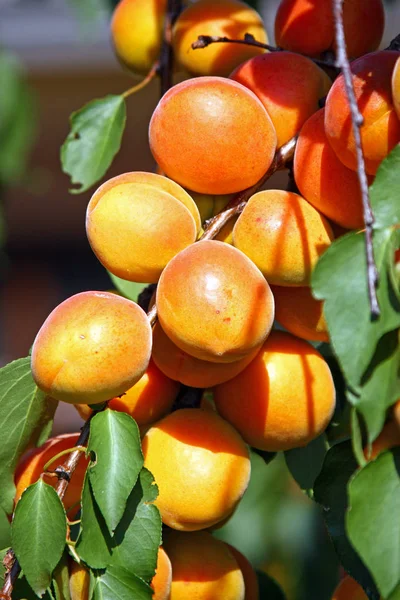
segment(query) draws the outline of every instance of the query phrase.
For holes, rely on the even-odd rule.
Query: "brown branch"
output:
[[[172,86],[173,70],[173,61],[172,32],[173,26],[182,9],[182,4],[181,0],[168,0],[167,4],[167,8],[164,25],[163,42],[161,47],[159,72],[160,78],[160,93],[162,97]]]
[[[399,34],[390,42],[389,46],[384,50],[396,51],[400,52],[400,34]]]
[[[335,25],[335,32],[337,51],[337,57],[336,61],[337,65],[341,70],[343,75],[345,85],[346,93],[349,103],[351,114],[352,125],[355,141],[357,164],[357,172],[361,190],[365,231],[368,287],[371,314],[372,318],[377,318],[380,314],[380,310],[377,298],[376,288],[378,281],[378,274],[374,258],[373,246],[372,239],[374,218],[370,202],[367,176],[365,166],[365,161],[362,146],[360,130],[363,124],[363,118],[358,108],[353,85],[353,81],[349,61],[347,56],[343,22],[343,0],[332,0]]]

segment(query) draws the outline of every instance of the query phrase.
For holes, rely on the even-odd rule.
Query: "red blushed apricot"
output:
[[[167,416],[149,429],[143,439],[142,444],[146,467],[153,473],[159,489],[159,495],[155,502],[161,514],[163,522],[174,529],[192,531],[208,528],[230,515],[247,489],[250,475],[250,462],[247,446],[232,426],[212,411],[199,409],[181,409]]]
[[[258,352],[259,348],[255,349],[247,356],[237,361],[228,363],[220,363],[205,361],[194,357],[188,354],[176,346],[169,338],[163,330],[158,322],[153,329],[153,344],[152,355],[153,359],[161,371],[170,378],[188,386],[203,388],[209,388],[226,381],[234,377],[239,373],[251,362]]]
[[[309,286],[311,273],[317,261],[333,240],[333,233],[327,220],[300,195],[280,190],[267,190],[256,193],[249,200],[233,229],[233,240],[235,247],[241,250],[257,265],[269,283],[284,286]]]
[[[285,49],[315,57],[325,51],[335,50],[335,38],[332,0],[281,0],[276,16],[275,25],[275,37],[277,45]],[[349,56],[354,58],[377,49],[382,39],[384,27],[384,9],[382,0],[353,0],[344,2],[343,11],[343,20],[347,51]]]
[[[69,572],[70,576],[69,583],[69,588],[71,600],[89,600],[90,578],[89,571],[81,564],[75,563],[77,562],[71,560]]]
[[[334,592],[331,600],[368,600],[367,596],[363,589],[355,580],[348,576],[346,576],[338,585]]]
[[[323,302],[313,298],[309,287],[303,287],[293,288],[277,286],[270,286],[275,300],[275,317],[278,322],[291,333],[306,340],[329,342],[329,336],[325,319],[323,313]]]
[[[45,321],[36,337],[32,349],[31,364],[33,377],[38,387],[55,399],[73,404],[81,403],[96,404],[123,394],[141,378],[147,367],[150,359],[152,339],[150,324],[145,313],[136,303],[111,293],[90,291],[74,295],[57,306]]]
[[[360,130],[367,174],[375,175],[379,165],[400,140],[400,122],[394,109],[391,83],[394,66],[400,54],[394,51],[383,51],[366,55],[352,62],[353,84],[357,103],[364,120]],[[350,108],[345,89],[343,76],[339,75],[327,96],[325,111],[325,130],[328,140],[336,154],[343,164],[353,170],[357,169],[356,151],[351,118]]]
[[[189,72],[195,75],[209,75],[228,76],[231,71],[242,62],[265,51],[259,48],[244,45],[232,44],[214,44],[202,49],[193,50],[191,45],[201,35],[228,37],[235,39],[242,39],[246,33],[253,35],[259,42],[267,43],[267,35],[260,15],[248,5],[238,0],[198,0],[197,2],[188,6],[180,15],[173,30],[173,43],[176,59]]]
[[[45,444],[24,456],[18,465],[16,470],[14,479],[16,488],[15,503],[17,503],[23,492],[28,486],[36,482],[42,473],[44,467],[48,461],[61,452],[74,447],[80,435],[74,433],[60,435],[49,439]],[[67,512],[73,507],[76,513],[78,509],[86,470],[89,460],[82,456],[67,488],[63,501],[64,506]],[[45,476],[44,481],[55,488],[59,480],[55,477],[49,477]],[[52,464],[50,465],[49,470],[54,471],[57,466],[62,464],[67,457],[63,456]]]
[[[393,72],[392,79],[392,90],[393,102],[396,113],[398,118],[400,119],[400,56],[396,62]]]
[[[208,532],[185,533],[173,531],[166,531],[164,544],[172,565],[171,600],[245,600],[245,590],[243,576],[238,564],[227,545],[216,539]]]
[[[348,229],[359,229],[363,227],[363,218],[362,201],[359,180],[356,172],[346,167],[338,158],[328,141],[324,128],[325,108],[310,117],[301,129],[295,151],[294,166],[295,180],[301,194],[318,210],[331,220]]]
[[[230,77],[253,91],[265,107],[277,132],[278,148],[289,141],[300,129],[304,123],[319,107],[319,100],[327,95],[332,82],[325,72],[309,59],[303,56],[289,52],[275,52],[255,57],[241,65],[232,73]]]
[[[218,77],[201,77],[185,81],[174,86],[163,96],[156,108],[150,121],[149,134],[150,147],[156,161],[167,175],[182,185],[197,192],[208,194],[226,194],[238,192],[256,183],[270,166],[276,149],[277,140],[276,133],[268,114],[256,96],[249,90],[236,82]]]
[[[261,345],[271,329],[274,316],[274,300],[268,284],[258,269],[244,254],[227,244],[217,241],[200,241],[178,254],[168,265],[161,276],[157,290],[156,302],[160,324],[167,335],[178,347],[196,358],[213,362],[233,362],[244,358]]]
[[[172,579],[172,569],[170,560],[163,547],[159,547],[157,561],[156,572],[151,583],[151,587],[153,590],[153,600],[170,600],[171,585]]]
[[[199,212],[192,198],[175,182],[156,174],[140,172],[132,172],[115,177],[103,184],[92,197],[87,208],[86,223],[86,230],[89,242],[98,259],[112,273],[126,280],[147,283],[156,283],[164,267],[175,254],[195,241],[201,225]]]
[[[247,443],[256,448],[268,451],[286,450],[306,445],[325,430],[332,416],[335,405],[335,390],[331,373],[327,364],[319,352],[306,342],[288,333],[273,331],[256,357],[245,370],[233,379],[214,388],[214,400],[218,413],[237,429]]]
[[[259,588],[257,576],[251,564],[245,556],[234,547],[226,543],[230,551],[238,564],[243,576],[245,585],[245,596],[244,600],[259,600]]]

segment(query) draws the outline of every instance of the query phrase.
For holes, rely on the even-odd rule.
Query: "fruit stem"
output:
[[[148,85],[154,78],[158,74],[159,68],[159,61],[156,61],[151,68],[149,72],[143,80],[138,84],[130,88],[121,94],[124,99],[135,93],[139,91]]]

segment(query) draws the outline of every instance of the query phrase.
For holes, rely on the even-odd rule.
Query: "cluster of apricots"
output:
[[[240,39],[248,32],[261,42],[268,41],[261,17],[241,0],[198,0],[184,9],[174,24],[172,39],[177,65],[193,76],[167,90],[155,109],[149,127],[149,146],[163,174],[128,172],[104,182],[93,195],[87,208],[86,233],[95,255],[110,272],[127,281],[158,284],[154,299],[158,320],[153,327],[140,305],[113,292],[85,291],[64,301],[50,314],[37,335],[32,350],[32,374],[39,388],[55,399],[73,404],[84,418],[90,417],[92,405],[108,401],[109,408],[130,414],[140,426],[145,466],[153,473],[160,492],[156,502],[166,528],[153,585],[156,600],[258,600],[256,573],[237,550],[215,539],[209,530],[223,524],[233,513],[246,490],[250,476],[249,447],[272,452],[305,446],[327,429],[335,407],[335,388],[329,367],[313,342],[330,342],[322,305],[311,294],[310,279],[315,264],[334,239],[334,230],[363,228],[363,211],[356,170],[355,146],[349,107],[341,74],[335,81],[311,59],[335,51],[332,0],[281,0],[274,29],[279,51],[273,52],[242,44],[214,44],[194,51],[191,46],[200,34]],[[364,121],[361,132],[368,174],[371,182],[380,163],[400,139],[400,52],[377,50],[382,37],[384,18],[381,0],[344,2],[344,24],[356,96]],[[159,57],[167,0],[121,0],[112,17],[112,37],[118,59],[135,73],[145,74]],[[298,134],[292,173],[299,192],[262,189],[251,196],[239,217],[233,218],[213,240],[201,240],[203,221],[224,208],[233,195],[257,184],[270,167],[279,148]],[[77,442],[76,434],[54,438],[25,458],[15,476],[18,500],[23,490],[39,476],[49,459]],[[214,402],[195,408],[172,410],[181,384],[211,390]],[[86,463],[82,459],[63,500],[68,515],[79,503]],[[83,565],[71,565],[71,600],[88,598],[88,574]],[[362,599],[352,581],[344,580],[333,599]],[[285,331],[273,326],[276,320]]]

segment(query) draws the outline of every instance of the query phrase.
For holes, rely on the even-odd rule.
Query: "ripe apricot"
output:
[[[64,434],[51,438],[40,447],[35,449],[23,457],[19,463],[15,472],[14,480],[16,488],[15,503],[17,503],[23,492],[28,486],[36,482],[42,473],[44,467],[48,461],[61,452],[75,446],[79,437],[78,433]],[[77,467],[72,476],[63,499],[63,503],[67,512],[75,505],[80,502],[81,494],[86,470],[89,460],[82,456],[79,461]],[[56,488],[58,481],[57,477],[45,477],[44,481]],[[56,467],[64,462],[66,458],[63,456],[57,461],[50,465],[49,470],[54,471]],[[76,505],[75,512],[79,509]]]
[[[89,242],[99,261],[112,273],[126,280],[147,283],[157,282],[163,269],[173,256],[195,241],[201,225],[198,209],[189,194],[175,182],[162,176],[151,173],[140,172],[124,173],[111,179],[98,188],[92,197],[87,208],[86,229]]]
[[[31,364],[33,377],[38,387],[55,399],[73,404],[80,403],[94,404],[108,400],[125,392],[141,378],[147,367],[150,359],[152,339],[150,326],[146,314],[138,305],[131,301],[111,293],[94,291],[75,294],[57,306],[47,318],[36,337],[32,349]]]
[[[156,572],[151,583],[151,587],[153,590],[153,600],[170,600],[171,585],[172,579],[172,569],[170,560],[163,547],[159,547],[157,561]]]
[[[171,600],[245,600],[245,590],[243,576],[238,564],[227,545],[213,537],[209,532],[201,531],[191,533],[171,531],[166,531],[164,544],[172,565]]]
[[[238,550],[234,547],[226,543],[230,551],[238,564],[243,576],[245,585],[245,596],[244,600],[259,600],[259,588],[257,576],[251,564],[247,558]]]
[[[379,165],[400,140],[400,122],[394,109],[391,83],[395,63],[400,54],[394,51],[383,51],[366,55],[352,62],[353,84],[357,102],[364,121],[360,130],[367,174],[375,175]],[[350,108],[345,89],[343,74],[335,81],[327,97],[325,111],[325,129],[328,140],[336,154],[343,164],[352,170],[357,170],[356,150],[351,118]]]
[[[244,371],[229,381],[214,388],[214,400],[218,412],[237,429],[247,443],[256,448],[272,452],[289,449],[306,445],[325,430],[332,416],[335,404],[335,390],[331,373],[327,364],[319,352],[306,342],[286,332],[273,331],[256,357]]]
[[[354,579],[347,575],[338,585],[334,592],[331,600],[369,600],[363,589]]]
[[[285,49],[315,57],[325,51],[336,49],[333,13],[331,0],[281,0],[276,16],[275,25],[275,37],[277,45]],[[353,0],[344,2],[343,9],[343,20],[347,52],[350,57],[354,58],[377,49],[382,39],[384,27],[384,9],[382,0]]]
[[[400,445],[400,425],[396,420],[392,420],[387,422],[384,426],[381,432],[371,446],[371,452],[366,447],[364,453],[367,460],[372,460],[376,458],[380,453]]]
[[[242,64],[231,74],[231,78],[247,87],[256,94],[266,109],[276,129],[279,147],[289,141],[300,129],[304,123],[319,107],[319,100],[327,95],[332,82],[325,72],[309,59],[301,55],[289,52],[274,52],[255,57]]]
[[[75,563],[77,562],[71,560],[70,563],[69,573],[70,575],[69,584],[69,588],[71,600],[89,600],[90,576],[88,570],[81,564]]]
[[[193,50],[191,46],[200,35],[228,37],[232,39],[242,39],[246,33],[253,35],[259,42],[267,43],[267,36],[262,19],[258,13],[245,3],[238,0],[199,0],[195,3],[190,5],[182,12],[175,25],[173,32],[173,43],[176,59],[186,70],[195,75],[207,75],[228,76],[231,71],[242,62],[265,51],[259,48],[250,46],[233,44],[213,44],[205,48]]]
[[[196,358],[217,362],[231,362],[242,359],[261,345],[271,328],[274,316],[274,300],[268,284],[256,266],[241,252],[229,245],[218,241],[200,241],[181,252],[170,262],[163,272],[158,285],[156,300],[160,324],[167,335],[178,347]]]
[[[400,119],[400,56],[396,62],[393,72],[392,79],[392,90],[393,102],[396,113],[398,118]]]
[[[220,77],[201,77],[185,81],[174,86],[162,97],[151,118],[149,130],[150,147],[156,161],[167,175],[184,186],[197,192],[208,194],[226,194],[238,192],[256,183],[270,166],[276,149],[276,132],[266,111],[256,96],[249,90],[236,82]]]
[[[310,284],[311,273],[317,261],[333,240],[333,233],[327,220],[300,195],[282,190],[265,190],[257,193],[251,197],[235,225],[233,231],[233,239],[235,247],[243,251],[259,268],[269,283],[284,286],[306,286]]]
[[[257,348],[248,355],[241,359],[233,362],[225,363],[210,362],[193,357],[182,350],[172,342],[163,330],[158,322],[153,329],[153,344],[152,355],[153,359],[159,368],[169,378],[178,381],[187,386],[203,388],[209,388],[226,381],[234,377],[240,372],[251,362],[258,352],[259,348]]]
[[[325,319],[323,313],[323,302],[313,298],[309,287],[290,288],[281,286],[270,286],[275,300],[275,317],[277,321],[291,333],[306,340],[329,342],[329,336]]]
[[[116,55],[120,62],[135,73],[144,74],[148,72],[153,64],[158,58],[161,50],[163,26],[166,8],[167,0],[121,0],[117,5],[114,11],[111,24],[111,35]]]
[[[295,180],[300,192],[314,207],[336,223],[349,229],[360,229],[364,226],[361,194],[359,180],[356,172],[348,168],[339,160],[328,141],[324,128],[325,108],[310,117],[301,129],[296,147],[294,161],[294,170]]]
[[[250,461],[247,446],[232,426],[211,410],[191,409],[178,410],[164,418],[148,430],[142,442],[145,465],[153,474],[159,489],[159,495],[155,502],[160,511],[164,523],[176,530],[192,531],[208,528],[231,514],[246,490],[250,475]]]

